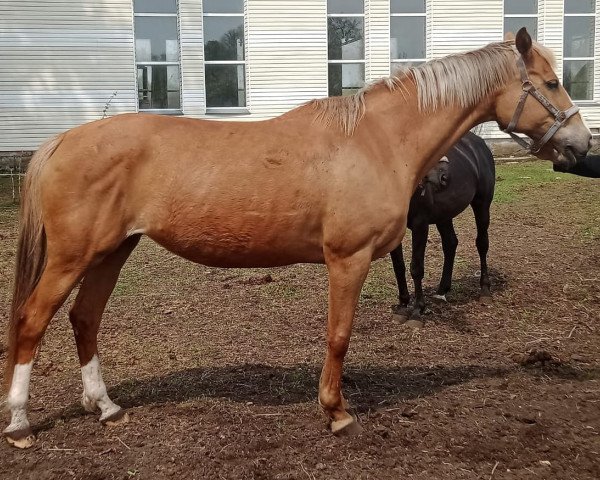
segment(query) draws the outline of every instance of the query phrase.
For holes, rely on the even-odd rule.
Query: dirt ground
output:
[[[30,417],[38,436],[37,445],[25,452],[0,444],[0,478],[157,479],[167,478],[220,479],[598,479],[600,474],[600,181],[555,174],[546,162],[499,166],[497,197],[492,214],[490,262],[495,302],[489,307],[478,302],[478,263],[472,214],[468,210],[456,222],[460,242],[452,290],[447,304],[430,304],[425,328],[413,334],[391,319],[390,306],[397,299],[390,260],[375,261],[361,297],[344,377],[345,392],[364,428],[363,435],[345,440],[331,435],[316,400],[318,377],[325,349],[326,277],[323,266],[302,265],[270,270],[222,270],[190,264],[144,240],[126,266],[103,319],[100,340],[105,380],[113,401],[129,409],[130,424],[107,429],[80,407],[81,381],[73,338],[64,308],[50,325],[32,378]],[[16,214],[6,180],[0,190],[0,330],[6,329],[15,245]],[[426,285],[431,295],[441,270],[441,250],[437,234],[432,234],[428,251]]]

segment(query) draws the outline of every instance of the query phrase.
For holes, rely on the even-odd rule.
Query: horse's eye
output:
[[[546,82],[545,81],[546,86],[551,90],[555,90],[558,89],[559,85],[559,81],[557,80],[551,80]]]

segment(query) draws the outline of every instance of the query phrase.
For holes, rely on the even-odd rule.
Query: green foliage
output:
[[[517,201],[534,189],[549,183],[571,181],[582,181],[582,179],[573,175],[554,172],[552,168],[552,164],[548,161],[534,160],[536,161],[526,161],[515,163],[506,163],[497,165],[496,170],[496,187],[494,199],[495,203],[513,203]]]

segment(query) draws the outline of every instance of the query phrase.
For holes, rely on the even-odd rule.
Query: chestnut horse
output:
[[[326,263],[329,276],[327,351],[319,385],[319,401],[329,418],[333,433],[354,433],[361,428],[349,412],[341,391],[342,364],[349,344],[355,308],[372,260],[388,254],[403,240],[410,199],[420,179],[464,133],[478,123],[493,120],[545,143],[538,153],[558,164],[572,164],[587,153],[591,136],[553,70],[551,52],[533,42],[524,28],[514,41],[496,43],[474,51],[429,62],[374,84],[353,96],[313,101],[272,120],[256,122],[214,122],[190,118],[129,114],[93,122],[65,132],[43,144],[33,158],[28,171],[22,206],[6,373],[11,424],[3,431],[8,442],[18,447],[30,447],[35,439],[27,418],[26,409],[33,358],[48,324],[76,284],[82,281],[70,313],[83,378],[83,405],[88,411],[100,410],[102,423],[126,422],[127,414],[108,397],[98,360],[97,339],[101,316],[121,268],[143,233],[175,254],[205,265],[223,267],[273,267],[301,262]],[[519,101],[533,92],[541,93],[554,110],[536,100]]]

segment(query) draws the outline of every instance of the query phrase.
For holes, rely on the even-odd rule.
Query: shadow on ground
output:
[[[259,364],[247,364],[214,368],[196,368],[178,371],[167,375],[135,380],[127,380],[110,389],[109,395],[117,403],[126,408],[157,404],[180,403],[203,398],[226,399],[233,402],[263,406],[283,406],[316,401],[320,369],[316,366],[303,364],[291,367],[275,367]],[[453,367],[436,366],[429,368],[386,368],[382,367],[348,368],[343,378],[345,394],[359,413],[432,395],[450,386],[465,383],[475,379],[505,378],[518,371],[525,371],[531,375],[576,380],[600,379],[600,368],[576,368],[566,363],[558,366],[533,368],[509,367],[489,367],[472,365]],[[85,414],[78,404],[72,404],[55,416],[48,418],[40,424],[38,430],[50,430],[58,419],[76,418]]]

